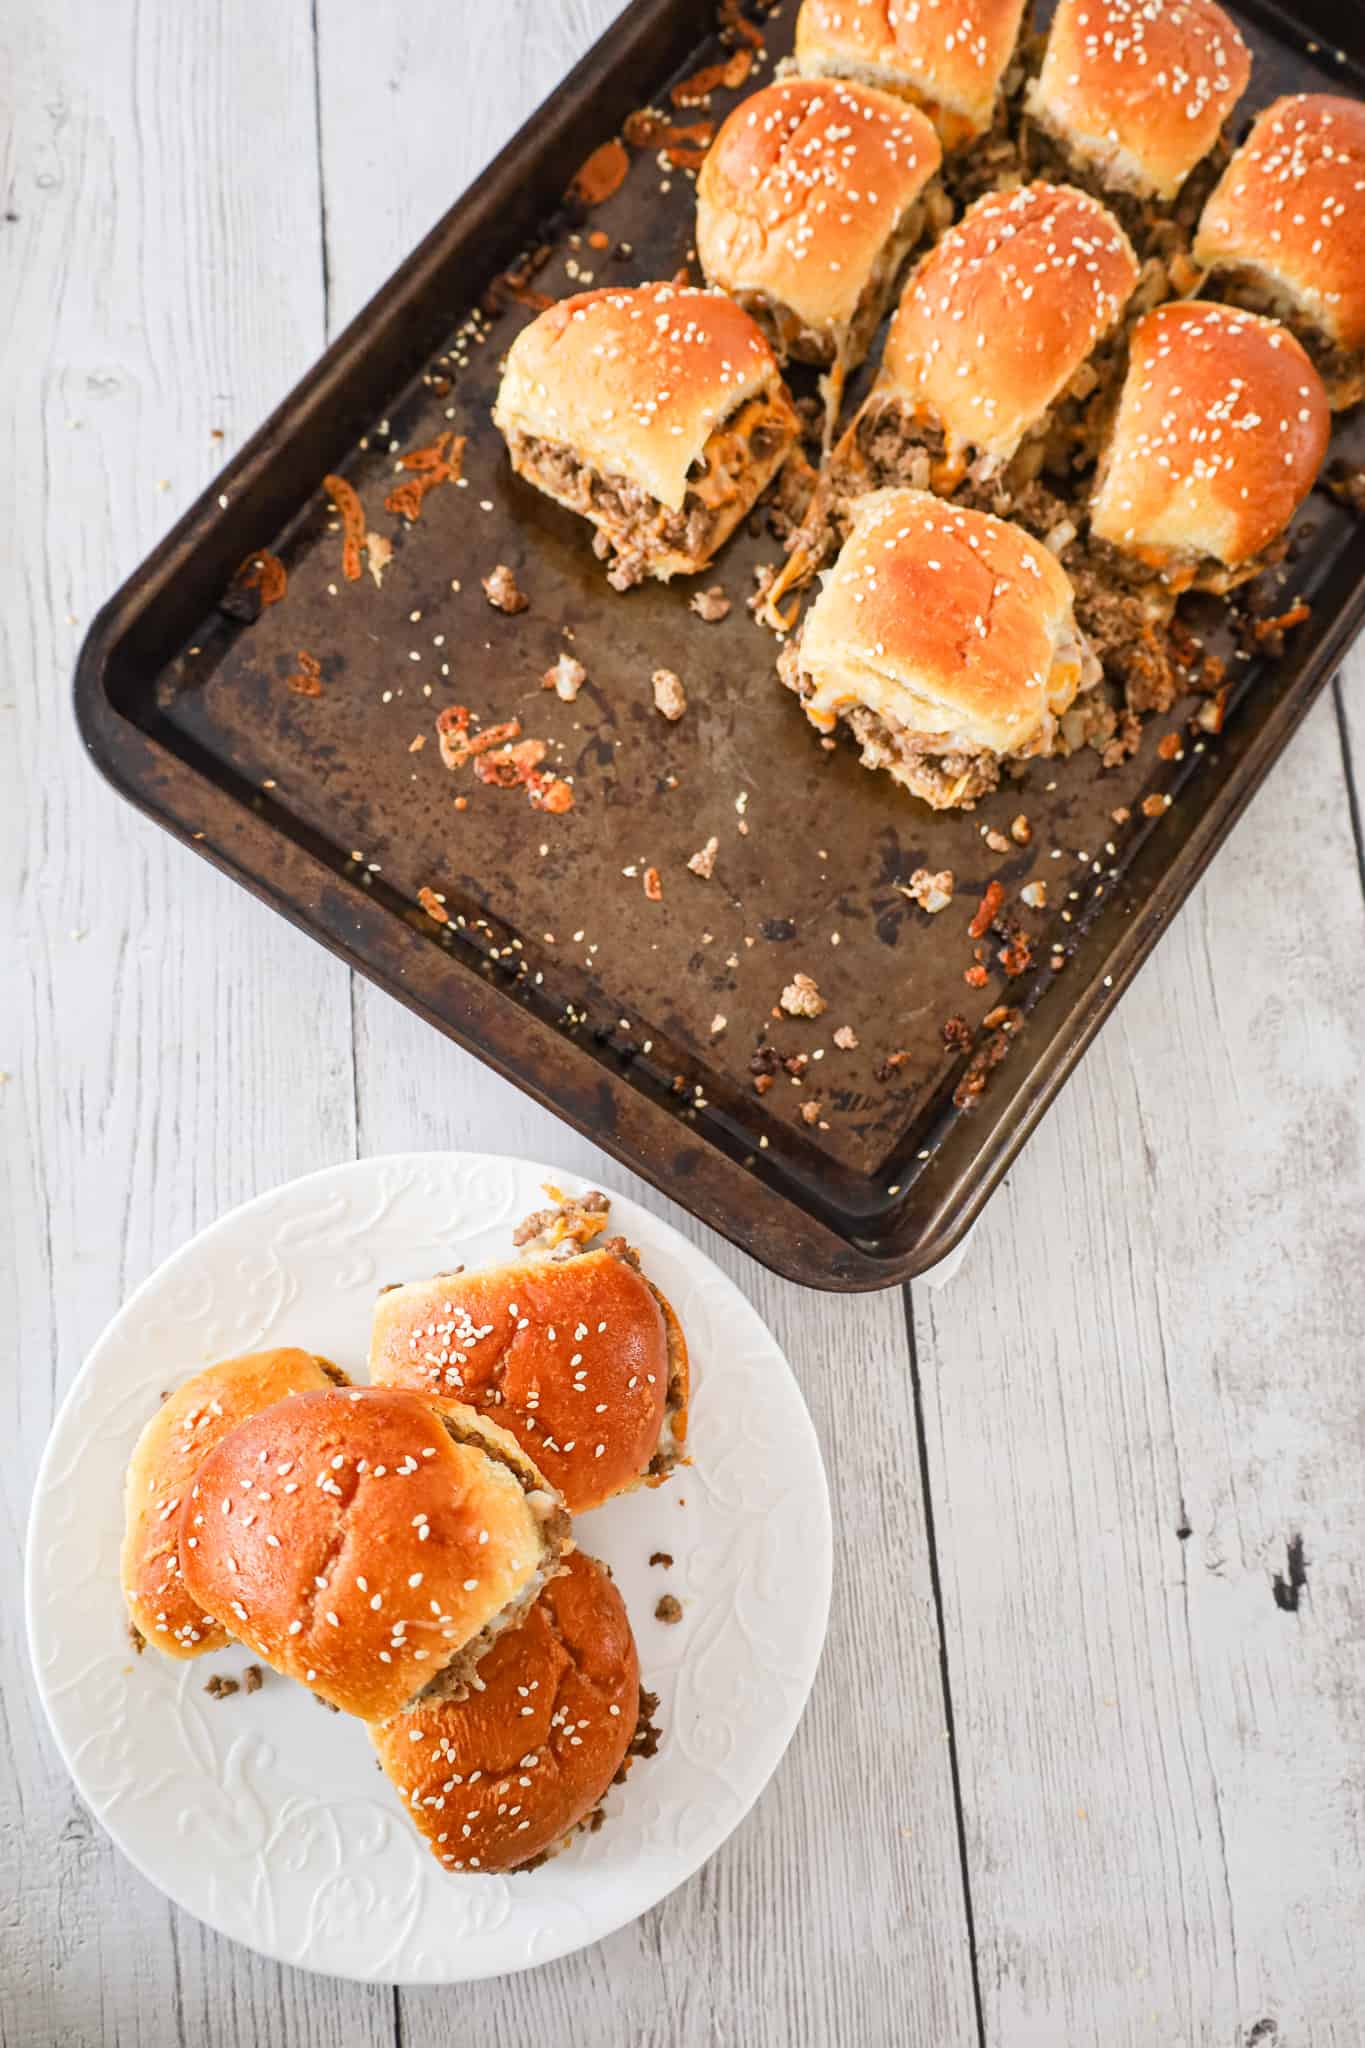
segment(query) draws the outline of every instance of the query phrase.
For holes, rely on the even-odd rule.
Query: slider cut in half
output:
[[[938,138],[924,114],[886,93],[854,85],[791,79],[770,85],[744,100],[723,124],[698,179],[697,252],[708,281],[733,296],[757,320],[782,356],[849,369],[862,360],[891,295],[903,260],[929,230],[947,224],[949,205],[934,181],[942,158]]]
[[[883,769],[935,808],[968,807],[998,784],[1002,767],[1064,746],[1058,720],[1101,672],[1074,622],[1072,587],[1054,555],[1020,529],[986,514],[956,508],[914,490],[885,490],[862,497],[852,507],[852,530],[818,597],[778,661],[782,680],[800,696],[812,725],[828,735],[842,719],[861,746],[864,766]]]
[[[1172,201],[1196,167],[1219,144],[1224,123],[1245,90],[1252,69],[1249,51],[1233,21],[1213,0],[1059,0],[1040,74],[1027,93],[1026,110],[1043,137],[1057,146],[1062,164],[1109,193],[1124,193],[1145,201]]]
[[[126,1515],[120,1574],[132,1624],[143,1639],[171,1656],[186,1658],[225,1647],[234,1631],[221,1627],[188,1592],[180,1574],[179,1514],[206,1456],[242,1422],[290,1395],[348,1385],[345,1373],[325,1360],[297,1348],[279,1348],[229,1359],[203,1370],[168,1395],[142,1431],[129,1462],[125,1486]]]
[[[1209,200],[1199,224],[1194,250],[1195,263],[1211,275],[1205,290],[1215,296],[1282,320],[1300,338],[1321,374],[1335,410],[1354,404],[1365,395],[1365,104],[1321,93],[1278,99],[1260,115]]]
[[[597,555],[610,562],[608,579],[616,589],[703,570],[784,463],[798,436],[798,423],[771,347],[747,312],[722,294],[665,285],[584,293],[551,306],[522,331],[510,348],[493,416],[519,475],[593,523]]]
[[[1091,533],[1176,589],[1225,591],[1279,558],[1275,547],[1316,479],[1327,449],[1331,421],[1323,384],[1301,345],[1284,327],[1254,314],[1215,304],[1185,302],[1157,308],[1133,330],[1128,373],[1100,471],[1091,511]]]
[[[466,1686],[479,1658],[501,1631],[519,1621],[557,1567],[569,1530],[562,1504],[512,1438],[472,1411],[387,1388],[297,1394],[243,1423],[205,1458],[180,1514],[181,1569],[189,1595],[259,1657],[338,1708],[370,1721]]]
[[[848,501],[867,491],[895,485],[967,497],[980,508],[1010,514],[1045,470],[1056,491],[1066,494],[1075,467],[1094,460],[1120,368],[1119,320],[1139,275],[1127,235],[1100,201],[1071,188],[1037,184],[980,198],[915,267],[890,327],[878,379],[838,445],[784,565],[765,600],[763,616],[776,627],[787,624],[777,602],[830,557],[846,529]],[[1067,505],[1032,492],[1041,532],[1067,517]]]
[[[1007,69],[1016,49],[1027,0],[804,0],[797,21],[795,49],[797,68],[806,77],[840,77],[879,87],[919,106],[933,122],[947,151],[962,149],[991,128]]]
[[[587,1821],[624,1765],[640,1718],[639,1662],[625,1606],[604,1565],[576,1552],[519,1624],[499,1638],[480,1667],[481,1689],[460,1700],[423,1705],[369,1730],[383,1767],[438,1861],[448,1870],[486,1874],[513,1871],[552,1855]]]
[[[676,1316],[627,1255],[605,1247],[570,1257],[538,1257],[388,1289],[376,1303],[368,1364],[373,1382],[435,1392],[469,1404],[511,1432],[575,1514],[666,1473],[684,1448],[688,1391],[688,1354]]]
[[[1042,183],[988,195],[975,203],[914,270],[889,331],[880,377],[857,425],[852,449],[865,451],[876,483],[907,481],[951,492],[969,472],[973,481],[993,480],[1013,464],[1022,483],[1048,466],[1068,470],[1075,455],[1093,454],[1093,398],[1102,380],[1090,359],[1115,329],[1139,275],[1137,261],[1123,229],[1101,203],[1081,191]]]

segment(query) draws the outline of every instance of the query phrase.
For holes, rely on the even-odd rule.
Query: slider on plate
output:
[[[1091,540],[1109,544],[1118,566],[1140,577],[1157,577],[1168,589],[1226,591],[1280,558],[1289,524],[1315,481],[1327,450],[1332,420],[1324,387],[1304,349],[1286,328],[1257,314],[1216,304],[1188,301],[1155,309],[1133,329],[1127,377],[1099,471],[1091,509]]]
[[[501,1636],[480,1666],[480,1688],[458,1701],[434,1702],[370,1727],[370,1734],[385,1771],[434,1854],[447,1870],[488,1874],[518,1870],[557,1852],[589,1819],[624,1764],[641,1715],[638,1656],[624,1604],[605,1566],[579,1552],[544,1590],[519,1625]]]
[[[801,699],[812,725],[829,735],[842,720],[861,747],[864,766],[880,769],[935,808],[968,807],[996,786],[1005,767],[1048,752],[1068,751],[1072,742],[1060,721],[1101,672],[1074,620],[1071,585],[1053,554],[1017,526],[910,489],[888,489],[861,497],[852,507],[852,530],[814,603],[778,660],[780,677]]]
[[[1251,56],[1235,24],[1214,0],[1059,0],[1039,75],[1027,90],[1025,104],[1031,125],[1030,154],[1049,175],[1071,176],[1122,206],[1125,225],[1136,239],[1161,226],[1157,208],[1171,203],[1201,163],[1208,178],[1218,166],[1224,124],[1248,85]]]
[[[290,1395],[349,1385],[341,1369],[307,1351],[287,1346],[228,1359],[201,1371],[167,1395],[141,1433],[130,1460],[125,1481],[125,1529],[121,1559],[121,1580],[132,1624],[143,1639],[169,1655],[185,1659],[225,1647],[236,1631],[222,1626],[189,1593],[180,1574],[179,1512],[207,1455],[241,1423]]]
[[[704,569],[782,466],[798,437],[798,423],[772,349],[749,314],[722,293],[659,284],[576,295],[547,309],[519,334],[509,351],[493,414],[518,475],[593,523],[595,552],[609,563],[608,581],[622,591],[646,579],[692,574]]]
[[[623,1249],[604,1247],[569,1257],[535,1257],[480,1271],[452,1274],[388,1289],[376,1302],[368,1360],[372,1381],[450,1396],[479,1410],[515,1437],[573,1513],[583,1512],[622,1491],[665,1476],[684,1448],[688,1391],[688,1353],[676,1315]]]
[[[1208,275],[1204,293],[1285,321],[1306,348],[1324,381],[1334,410],[1350,406],[1365,396],[1365,104],[1334,95],[1312,94],[1280,98],[1259,115],[1205,207],[1195,240],[1194,260]]]
[[[708,281],[733,296],[758,322],[780,355],[845,371],[862,360],[889,301],[906,255],[952,216],[937,179],[942,153],[933,127],[917,109],[879,90],[844,83],[789,79],[767,86],[739,104],[721,127],[698,179],[697,252]]]
[[[995,118],[1008,70],[1016,49],[1027,0],[891,0],[804,0],[796,23],[795,58],[799,72],[806,77],[842,77],[884,89],[920,107],[933,122],[947,151],[962,150],[989,131]]]
[[[502,1630],[518,1622],[557,1568],[569,1538],[563,1504],[512,1437],[470,1409],[395,1389],[356,1389],[295,1394],[243,1422],[203,1459],[179,1514],[180,1566],[188,1595],[258,1657],[340,1709],[372,1721],[474,1682],[474,1666]]]
[[[1045,471],[1054,489],[1066,495],[1077,467],[1096,458],[1104,416],[1120,376],[1119,321],[1139,274],[1127,235],[1100,201],[1074,189],[1041,184],[988,195],[975,203],[916,266],[891,324],[877,381],[841,440],[764,608],[769,623],[784,624],[775,607],[788,590],[799,586],[839,544],[850,499],[869,489],[902,484],[950,495],[966,491],[977,508],[1012,514],[1022,506],[1043,516],[1031,522],[1043,530],[1067,517],[1067,505],[1029,504]]]

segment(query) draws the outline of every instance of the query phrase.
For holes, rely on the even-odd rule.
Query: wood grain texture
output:
[[[1333,704],[1324,700],[988,1211],[966,1277],[916,1312],[988,2041],[1146,2048],[1155,2041],[1341,2048],[1360,2039],[1365,1950],[1358,1938],[1365,1709],[1358,1678],[1365,1641],[1365,1422],[1358,1366],[1365,1307],[1365,931]],[[1297,1547],[1307,1559],[1307,1586],[1290,1591]]]
[[[70,725],[66,677],[92,609],[336,330],[612,17],[615,0],[412,0],[399,10],[311,0],[147,7],[130,0],[54,0],[0,20],[0,246],[10,287],[0,305],[3,464],[23,487],[0,587],[0,1209],[0,1313],[15,1334],[17,1400],[0,1501],[12,1557],[53,1406],[118,1301],[172,1247],[247,1194],[348,1153],[463,1144],[539,1156],[622,1185],[706,1245],[758,1303],[800,1374],[830,1466],[838,1549],[831,1637],[811,1708],[775,1784],[724,1852],[647,1919],[586,1954],[517,1979],[447,1993],[370,1991],[269,1966],[176,1913],[124,1863],[81,1809],[40,1721],[11,1573],[0,1607],[0,2044],[131,2044],[610,2044],[969,2048],[978,2040],[940,1656],[951,1684],[981,1991],[989,2048],[1358,2048],[1365,1991],[1361,1927],[1365,1424],[1355,1362],[1365,1315],[1364,916],[1343,747],[1365,792],[1365,655],[1358,651],[991,1206],[962,1276],[942,1294],[914,1290],[918,1408],[901,1297],[832,1301],[770,1278],[154,831],[93,780]]]
[[[777,1778],[742,1829],[703,1872],[662,1906],[597,1949],[511,1981],[466,1987],[458,1996],[463,2039],[511,2048],[527,2039],[683,2048],[694,2043],[878,2042],[921,2037],[941,2048],[965,2048],[976,2041],[955,1814],[947,1759],[937,1631],[928,1571],[906,1328],[898,1295],[839,1302],[775,1280],[365,982],[355,983],[357,1109],[362,1154],[441,1144],[519,1153],[610,1182],[665,1215],[738,1279],[782,1342],[804,1387],[835,1483],[836,1594],[829,1642],[812,1704]],[[334,11],[321,14],[319,71],[333,320],[342,321],[612,18],[614,0],[534,10],[535,34],[525,36],[504,15],[418,0],[384,23]],[[468,126],[412,116],[461,63],[491,84]],[[450,1998],[438,1992],[401,1993],[404,2048],[436,2048],[450,2039]],[[868,1430],[863,1389],[878,1387],[879,1428]],[[895,1557],[898,1596],[883,1616],[887,1563]],[[887,1743],[900,1760],[896,1795],[887,1798]],[[870,1711],[849,1715],[851,1686],[867,1687]],[[878,1643],[875,1667],[860,1676],[869,1642]],[[376,164],[387,167],[380,195],[373,197]]]
[[[93,1339],[127,1293],[186,1236],[259,1188],[333,1159],[353,1144],[349,1017],[344,973],[107,792],[84,761],[70,714],[69,679],[79,639],[94,610],[219,464],[222,444],[249,429],[321,345],[322,321],[310,19],[306,0],[239,9],[104,4],[5,11],[0,20],[0,133],[5,137],[0,338],[4,475],[21,483],[0,557],[0,1067],[11,1076],[1,1087],[0,1291],[17,1395],[0,1476],[7,1569],[0,1622],[0,2038],[8,2048],[108,2048],[108,2044],[388,2043],[389,1993],[314,1982],[264,1962],[178,1914],[126,1864],[80,1806],[32,1695],[17,1582],[29,1492],[52,1412]],[[242,291],[241,280],[265,275],[271,291]]]

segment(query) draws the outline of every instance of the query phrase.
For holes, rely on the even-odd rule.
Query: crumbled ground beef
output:
[[[707,841],[704,847],[691,855],[687,862],[688,870],[704,879],[710,879],[713,875],[719,850],[719,838],[713,835]]]
[[[860,1041],[855,1031],[849,1026],[845,1025],[837,1028],[833,1034],[833,1043],[841,1050],[853,1050],[858,1048]]]
[[[942,1037],[945,1050],[956,1052],[968,1050],[972,1042],[972,1031],[965,1018],[958,1013],[947,1019],[942,1027]]]
[[[707,623],[714,623],[723,620],[731,611],[731,602],[719,584],[704,590],[695,592],[689,602],[689,608]]]
[[[567,653],[561,653],[555,665],[544,673],[541,687],[553,690],[562,701],[573,703],[587,680],[587,671],[581,663]]]
[[[206,1682],[203,1689],[208,1696],[216,1700],[224,1699],[235,1695],[239,1690],[238,1682],[230,1677],[214,1673]]]
[[[527,609],[530,601],[518,586],[513,571],[506,564],[499,564],[485,577],[481,579],[482,587],[490,605],[506,614],[515,615]]]
[[[680,1622],[683,1616],[683,1610],[680,1602],[673,1594],[664,1594],[658,1601],[654,1611],[656,1619],[668,1625],[675,1625]]]
[[[655,670],[652,677],[653,700],[656,710],[669,722],[676,722],[684,716],[687,708],[687,700],[683,683],[676,673],[665,668]]]
[[[553,1250],[567,1242],[576,1249],[585,1246],[606,1227],[611,1201],[601,1190],[591,1190],[581,1196],[565,1197],[550,1189],[555,1198],[553,1205],[531,1213],[515,1227],[512,1236],[514,1247],[530,1251]]]
[[[650,1567],[659,1566],[667,1569],[671,1568],[674,1562],[672,1554],[661,1550],[652,1552],[648,1560]]]
[[[247,1696],[254,1694],[262,1688],[264,1681],[264,1675],[260,1666],[256,1664],[251,1664],[244,1668],[242,1676],[242,1689]]]
[[[797,972],[790,983],[783,988],[780,999],[781,1008],[789,1015],[813,1019],[821,1016],[828,1007],[813,978],[803,972]]]

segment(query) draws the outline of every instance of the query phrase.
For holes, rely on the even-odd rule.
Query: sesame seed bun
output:
[[[166,1397],[141,1433],[129,1463],[125,1485],[125,1528],[120,1576],[132,1623],[145,1640],[173,1657],[188,1658],[225,1647],[231,1636],[189,1594],[181,1578],[178,1546],[179,1512],[207,1455],[242,1422],[292,1394],[349,1384],[340,1369],[304,1350],[287,1347],[227,1359],[196,1374]]]
[[[787,79],[760,90],[741,103],[722,125],[698,179],[697,252],[708,281],[738,297],[755,296],[786,308],[822,344],[822,360],[831,360],[905,220],[940,165],[942,151],[932,126],[918,110],[887,93],[845,83]]]
[[[1223,583],[1225,578],[1192,573],[1203,557],[1234,570],[1254,567],[1254,559],[1283,532],[1312,486],[1327,450],[1331,417],[1322,383],[1301,345],[1280,324],[1238,309],[1196,301],[1164,305],[1146,316],[1133,330],[1128,371],[1102,464],[1090,515],[1096,536],[1137,554],[1180,583]]]
[[[673,512],[682,509],[690,467],[700,458],[709,436],[748,397],[783,388],[774,352],[750,316],[724,294],[657,283],[629,289],[593,291],[571,297],[545,310],[518,335],[508,354],[493,416],[504,436],[517,431],[564,445],[600,471],[636,482]]]
[[[1069,580],[1054,556],[1021,529],[987,514],[956,508],[926,492],[888,488],[854,501],[852,530],[803,625],[800,663],[813,685],[805,705],[811,721],[827,732],[848,706],[862,704],[911,732],[941,734],[953,749],[984,749],[998,755],[1024,752],[1076,693],[1083,667]]]
[[[1067,148],[1075,160],[1094,169],[1107,186],[1143,196],[1172,199],[1195,166],[1213,146],[1250,79],[1251,55],[1236,25],[1214,0],[1059,0],[1040,74],[1029,90],[1026,108],[1033,119]]]
[[[673,1311],[630,1261],[605,1248],[568,1258],[540,1257],[391,1288],[380,1295],[375,1309],[368,1363],[373,1382],[454,1396],[492,1418],[522,1446],[576,1514],[669,1469],[685,1437],[688,1370],[686,1346]]]
[[[550,1582],[517,1628],[502,1635],[480,1667],[481,1689],[456,1702],[428,1705],[371,1727],[370,1734],[384,1769],[437,1859],[450,1871],[508,1872],[553,1852],[592,1813],[622,1766],[639,1717],[639,1662],[625,1606],[604,1565],[575,1552],[563,1573]]]
[[[554,1568],[568,1535],[562,1505],[512,1438],[472,1411],[391,1389],[328,1390],[294,1396],[245,1421],[204,1459],[180,1515],[180,1565],[188,1594],[261,1658],[342,1710],[373,1720],[400,1710],[431,1685],[461,1684],[496,1632],[519,1617]]]
[[[1331,94],[1283,97],[1261,112],[1204,208],[1194,247],[1195,261],[1206,271],[1244,270],[1282,293],[1286,307],[1307,315],[1330,341],[1349,351],[1365,348],[1365,240],[1360,229],[1365,207],[1365,104]]]
[[[805,76],[842,76],[886,89],[921,106],[936,125],[946,149],[961,148],[990,127],[1003,76],[1017,44],[1027,0],[804,0],[797,21],[795,49],[797,68]]]
[[[1010,460],[1027,431],[1044,417],[1099,341],[1113,328],[1138,278],[1138,264],[1124,231],[1100,202],[1072,188],[1041,184],[990,194],[976,202],[915,268],[889,331],[878,388],[904,395],[920,414],[943,428],[949,457],[971,450],[993,470]]]

